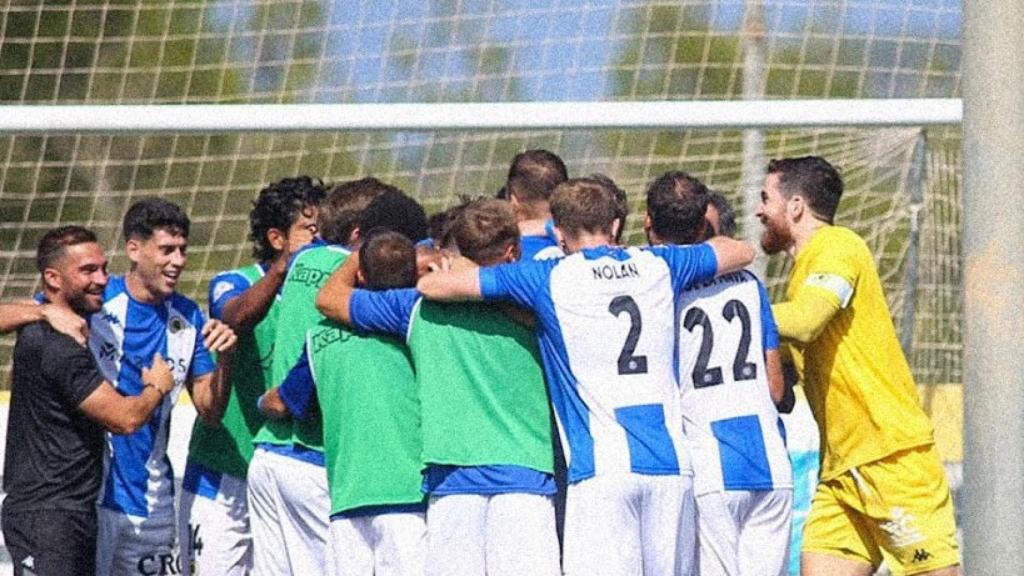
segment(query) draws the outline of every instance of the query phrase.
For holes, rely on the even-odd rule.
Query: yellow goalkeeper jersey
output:
[[[816,339],[802,348],[793,345],[791,352],[796,367],[803,377],[807,398],[819,426],[821,439],[821,479],[828,480],[851,468],[880,459],[901,450],[933,443],[932,424],[921,407],[914,381],[898,340],[874,261],[865,242],[851,230],[836,226],[825,226],[817,231],[797,256],[786,291],[787,300],[796,301],[803,290],[812,290],[833,300],[840,308]]]

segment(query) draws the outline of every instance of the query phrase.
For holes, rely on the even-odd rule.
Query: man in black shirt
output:
[[[159,355],[143,373],[144,389],[142,395],[123,397],[100,373],[90,351],[72,337],[58,332],[48,322],[38,321],[20,328],[13,356],[12,387],[4,469],[4,489],[8,495],[3,504],[2,520],[4,540],[14,563],[14,576],[29,573],[41,576],[92,574],[95,568],[96,532],[96,501],[101,480],[105,429],[117,434],[131,433],[144,424],[174,384],[170,369]],[[78,226],[63,226],[50,231],[40,240],[36,258],[43,285],[43,296],[49,306],[63,308],[85,318],[100,309],[107,280],[106,260],[93,232]]]

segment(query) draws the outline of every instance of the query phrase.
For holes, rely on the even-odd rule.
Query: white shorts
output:
[[[699,536],[699,564],[701,576],[784,576],[788,573],[792,507],[792,489],[782,489],[771,491],[735,491],[713,492],[697,497]]]
[[[559,576],[559,553],[552,497],[521,493],[509,493],[494,495],[460,494],[431,497],[427,513],[427,576]]]
[[[329,560],[330,529],[329,525],[330,503],[325,468],[298,459],[257,448],[251,461],[248,473],[248,500],[253,541],[253,575],[279,576],[285,574],[305,575],[310,574],[333,574],[334,563]]]
[[[180,572],[181,564],[175,545],[176,526],[173,513],[147,518],[129,515],[100,506],[97,515],[97,540],[96,573],[113,576],[146,576],[162,574],[176,574]]]
[[[335,571],[336,576],[390,576],[423,575],[426,550],[426,522],[424,513],[398,512],[347,518],[339,518],[331,521],[330,528],[333,543]]]
[[[189,461],[185,474],[187,487],[190,476],[202,470],[207,481],[192,489],[188,487],[183,488],[180,500],[179,515],[178,540],[181,552],[181,574],[185,576],[198,575],[246,576],[252,568],[252,537],[250,529],[245,480],[231,475],[208,471]]]
[[[570,485],[568,490],[563,563],[565,576],[650,576],[689,575],[695,573],[696,545],[696,523],[691,476],[626,474],[596,476]]]

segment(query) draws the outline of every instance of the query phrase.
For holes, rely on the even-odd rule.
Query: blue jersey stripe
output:
[[[770,467],[759,418],[755,414],[716,421],[711,424],[712,431],[719,444],[720,457],[724,488],[728,490],[772,490],[773,486]]]

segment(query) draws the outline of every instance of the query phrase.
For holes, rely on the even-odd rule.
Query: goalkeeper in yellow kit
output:
[[[772,307],[778,328],[805,383],[807,397],[821,433],[821,478],[804,528],[801,567],[802,575],[870,576],[884,559],[894,574],[959,575],[959,557],[950,491],[935,447],[931,422],[920,406],[913,378],[896,336],[875,264],[865,242],[853,231],[832,224],[844,185],[836,169],[819,156],[770,161],[757,214],[764,227],[760,244],[768,254],[785,251],[795,259],[784,301]]]

